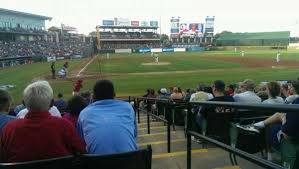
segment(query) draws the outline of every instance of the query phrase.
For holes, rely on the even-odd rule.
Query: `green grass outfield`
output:
[[[207,60],[206,57],[240,57],[239,53],[228,51],[223,51],[219,52],[212,52],[160,53],[159,62],[167,62],[171,63],[170,65],[156,66],[142,66],[142,63],[154,62],[149,54],[111,54],[108,61],[105,55],[99,55],[95,61],[89,65],[84,73],[94,73],[100,71],[104,73],[112,73],[116,75],[106,77],[113,81],[115,85],[117,96],[142,95],[147,88],[158,89],[162,87],[180,86],[184,89],[189,88],[195,88],[199,82],[205,82],[208,84],[217,79],[221,79],[228,83],[235,83],[243,80],[247,78],[251,78],[257,82],[264,81],[284,79],[297,79],[299,76],[299,67],[277,69],[265,68],[248,68],[241,64],[226,62],[219,60]],[[26,86],[34,79],[50,76],[50,63],[39,63],[35,64],[19,66],[10,68],[0,69],[0,85],[5,84],[9,84],[16,85],[17,88],[9,89],[14,98],[14,104],[18,104],[21,102],[22,92]],[[56,81],[50,81],[55,93],[62,92],[70,98],[73,87],[73,81],[69,80],[65,81],[58,80]],[[277,51],[245,51],[246,58],[264,58],[275,59]],[[281,60],[294,60],[299,61],[299,51],[282,51]],[[91,90],[93,85],[97,79],[92,78],[84,80],[84,84],[83,91],[87,90]],[[79,70],[80,66],[85,60],[70,61],[70,71]],[[57,73],[64,61],[61,61],[56,64]]]

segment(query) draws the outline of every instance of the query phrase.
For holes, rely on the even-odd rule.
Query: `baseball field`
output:
[[[158,89],[162,87],[180,86],[184,89],[189,88],[195,88],[199,82],[204,82],[208,84],[215,80],[219,79],[224,80],[227,84],[239,82],[247,78],[251,78],[257,82],[273,80],[296,79],[299,77],[299,50],[295,50],[281,51],[280,62],[276,63],[276,50],[253,50],[251,51],[245,51],[245,56],[241,57],[240,52],[227,51],[223,51],[172,53],[159,53],[159,63],[156,63],[150,53],[142,54],[110,54],[108,59],[107,54],[98,55],[91,58],[75,60],[69,60],[69,73],[67,79],[51,79],[50,63],[37,63],[6,68],[0,70],[0,85],[8,84],[16,86],[9,90],[13,96],[14,100],[14,104],[20,104],[22,97],[22,92],[27,84],[37,79],[47,79],[51,84],[55,93],[62,92],[66,97],[70,97],[73,89],[73,85],[76,79],[80,78],[84,79],[82,91],[90,90],[97,79],[109,79],[114,82],[117,96],[122,97],[132,95],[142,95],[147,88],[151,88]],[[56,71],[57,73],[65,61],[56,61]]]

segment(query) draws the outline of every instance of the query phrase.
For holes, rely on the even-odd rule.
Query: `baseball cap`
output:
[[[167,93],[167,89],[165,88],[161,88],[160,91],[162,94],[166,94]]]
[[[213,84],[216,89],[224,90],[225,88],[225,83],[221,80],[217,80],[213,82],[215,83]]]

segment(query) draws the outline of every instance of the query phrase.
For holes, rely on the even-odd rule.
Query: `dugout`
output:
[[[290,32],[288,31],[283,31],[279,32],[265,32],[245,33],[233,33],[229,32],[220,34],[216,41],[217,46],[274,46],[272,47],[284,46],[284,47],[289,45],[290,36]]]

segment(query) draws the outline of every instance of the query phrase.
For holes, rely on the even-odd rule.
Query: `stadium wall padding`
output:
[[[150,52],[154,53],[169,52],[179,52],[196,51],[203,51],[206,49],[203,47],[195,47],[191,48],[148,48],[130,49],[120,49],[102,50],[98,50],[98,53],[102,54],[107,53],[152,53]]]
[[[151,49],[151,52],[159,53],[162,52],[162,48],[155,48]]]
[[[174,52],[186,52],[186,48],[174,48]]]
[[[190,47],[192,48],[187,48],[187,51],[205,51],[205,48],[203,47]]]
[[[115,49],[115,53],[132,53],[132,49]]]

